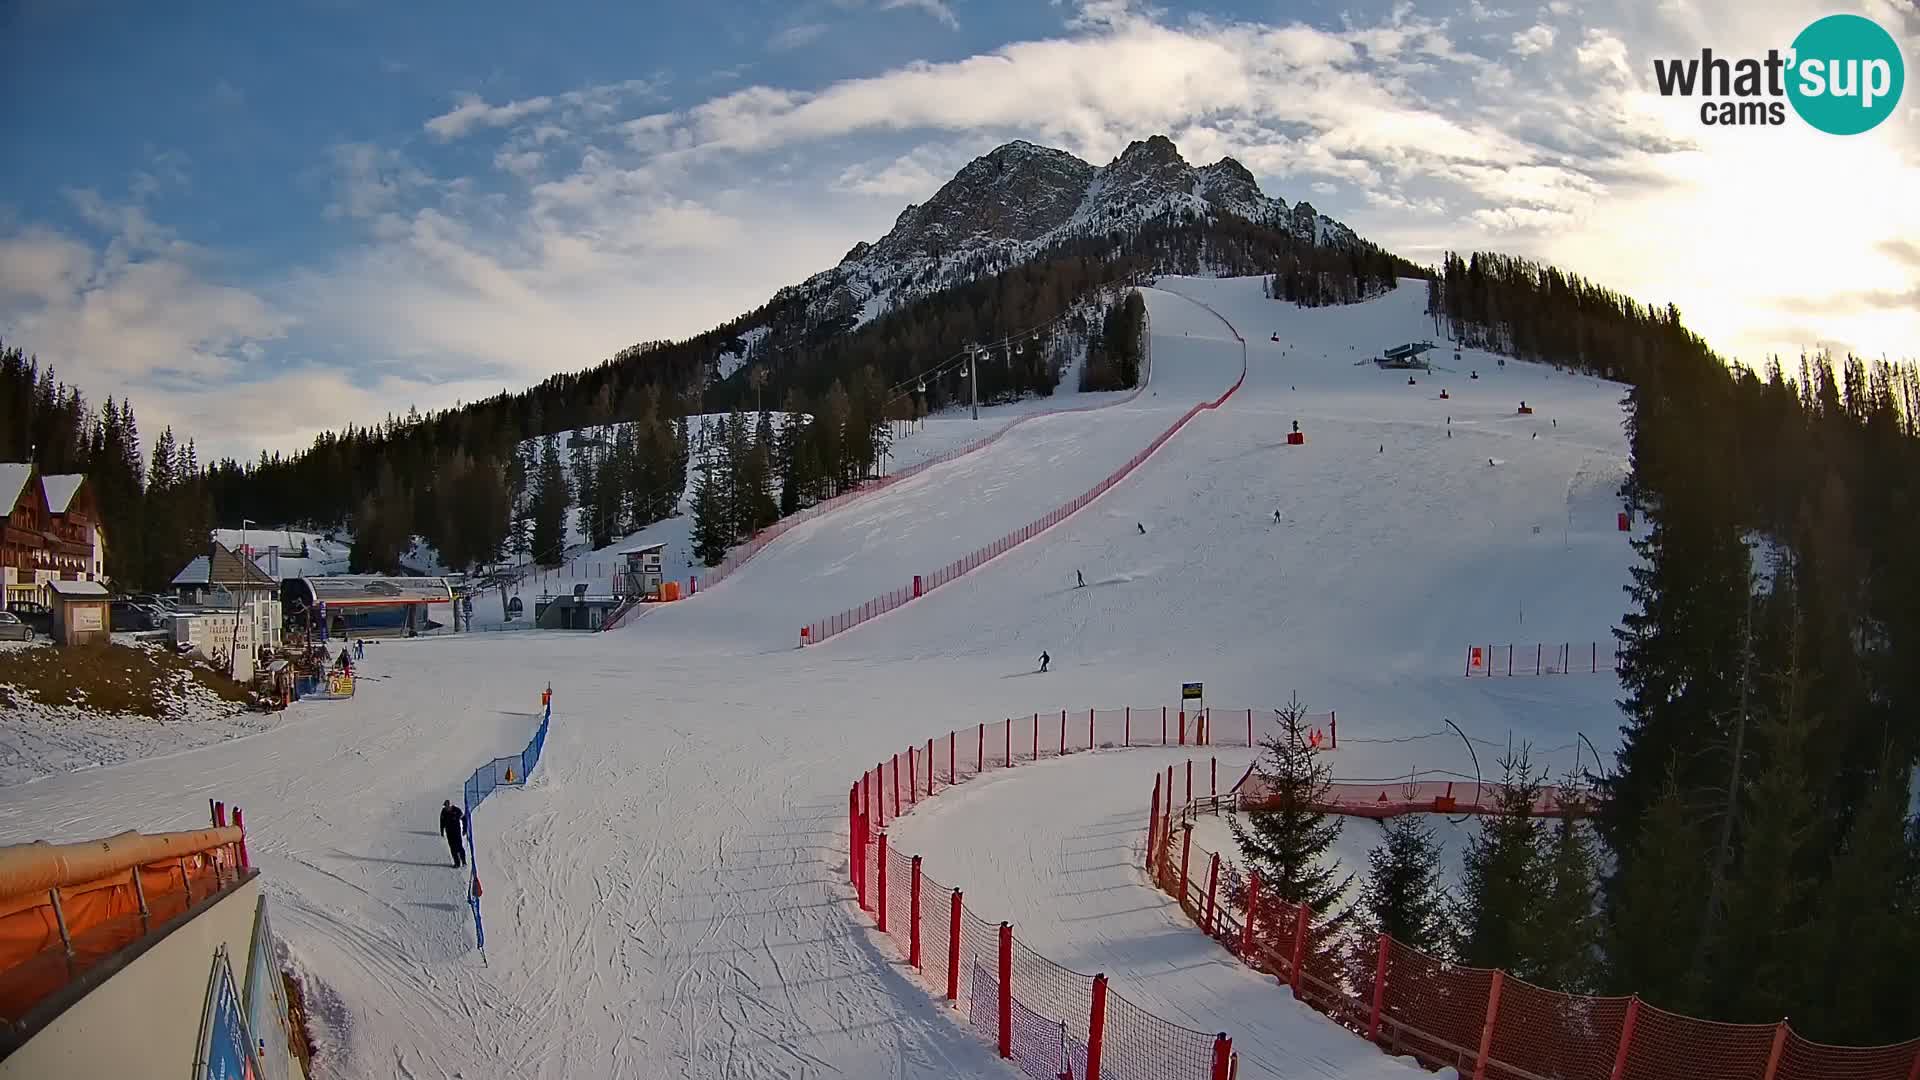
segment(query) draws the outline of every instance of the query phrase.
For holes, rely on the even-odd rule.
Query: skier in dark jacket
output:
[[[443,802],[443,808],[440,815],[440,829],[449,844],[454,866],[459,867],[465,865],[465,847],[463,841],[466,823],[463,811],[455,807],[448,800]]]
[[[1039,658],[1040,668],[1039,670],[1043,673],[1047,672],[1050,661],[1050,657],[1044,650]]]

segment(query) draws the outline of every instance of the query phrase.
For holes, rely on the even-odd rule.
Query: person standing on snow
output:
[[[1145,535],[1146,531],[1144,527],[1143,523],[1136,522],[1136,526],[1138,530],[1141,535]]]
[[[445,800],[440,816],[440,830],[448,841],[454,866],[459,867],[465,865],[465,849],[463,841],[465,829],[465,816],[462,810],[453,806],[450,800]]]
[[[1083,575],[1080,570],[1076,570],[1076,577],[1077,581],[1076,588],[1085,588],[1085,583]]]
[[[1040,670],[1043,673],[1047,672],[1050,661],[1050,656],[1045,651],[1039,656]]]

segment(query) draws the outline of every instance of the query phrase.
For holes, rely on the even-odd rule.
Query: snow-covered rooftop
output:
[[[84,474],[55,474],[41,476],[43,488],[50,513],[66,513],[73,498],[85,480]]]
[[[0,507],[10,514],[19,496],[32,474],[33,466],[26,463],[0,463]]]

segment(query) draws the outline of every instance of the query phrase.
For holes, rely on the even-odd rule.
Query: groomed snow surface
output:
[[[1204,680],[1209,702],[1278,704],[1296,690],[1312,711],[1339,710],[1342,776],[1393,776],[1412,768],[1472,769],[1458,742],[1359,743],[1435,731],[1445,716],[1480,737],[1566,744],[1576,729],[1610,750],[1618,685],[1610,675],[1468,680],[1461,675],[1466,643],[1605,640],[1621,609],[1631,551],[1614,526],[1613,490],[1626,466],[1617,386],[1472,352],[1417,380],[1353,362],[1386,346],[1434,335],[1418,282],[1358,307],[1305,310],[1264,299],[1258,280],[1180,280],[1147,291],[1155,335],[1153,385],[1129,404],[1026,422],[990,446],[793,530],[717,587],[610,634],[477,634],[370,645],[355,698],[298,704],[278,728],[194,751],[0,789],[0,840],[69,839],[201,824],[209,796],[245,807],[253,850],[295,961],[307,973],[330,1075],[351,1077],[1012,1076],[916,983],[850,904],[844,836],[848,786],[867,765],[948,730],[1030,711],[1175,701],[1182,680]],[[1415,1076],[1212,951],[1131,869],[1159,751],[1080,755],[986,779],[940,796],[901,822],[902,844],[984,915],[1013,921],[1022,941],[1080,970],[1107,970],[1120,992],[1191,1028],[1232,1033],[1247,1076]],[[1123,483],[1072,518],[941,590],[818,647],[795,649],[798,626],[905,583],[1035,518],[1094,484],[1199,400],[1215,398],[1241,374],[1241,345],[1196,299],[1217,308],[1248,339],[1246,385],[1219,410],[1203,412]],[[473,948],[463,882],[434,831],[437,810],[476,765],[524,745],[550,680],[555,724],[531,785],[497,792],[475,814],[489,941],[485,964]],[[1285,446],[1288,421],[1299,420],[1307,444]]]

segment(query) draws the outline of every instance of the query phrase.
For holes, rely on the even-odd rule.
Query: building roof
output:
[[[231,589],[254,590],[275,590],[279,584],[250,560],[241,557],[221,543],[214,541],[210,555],[195,556],[170,582],[177,586],[221,586]]]
[[[301,578],[316,600],[331,606],[385,606],[414,603],[450,603],[453,599],[452,589],[443,577],[391,577],[376,575],[341,575]]]
[[[33,472],[33,466],[28,463],[8,463],[0,463],[0,516],[11,514],[21,492],[25,487]]]
[[[664,542],[643,545],[621,551],[617,554],[626,555],[642,554],[650,552],[660,551],[666,546]]]
[[[172,584],[178,586],[209,585],[209,574],[210,560],[208,556],[202,555],[194,558],[170,580]]]
[[[96,581],[51,580],[45,583],[49,589],[57,595],[70,598],[92,598],[105,599],[111,595],[104,585]]]
[[[79,490],[85,479],[84,474],[63,474],[47,475],[43,474],[41,479],[49,511],[53,513],[67,513],[74,496]]]

